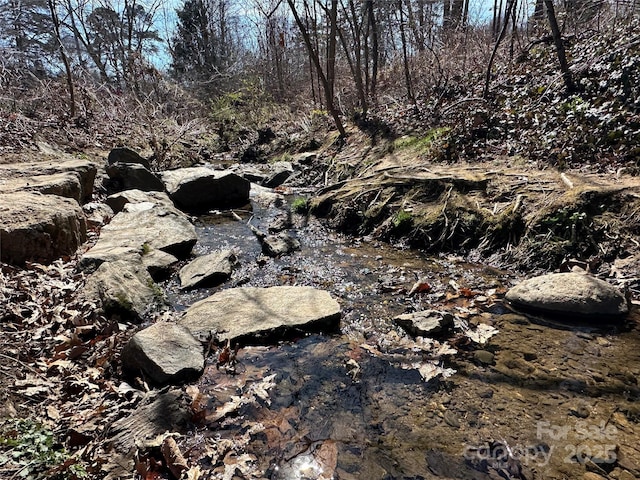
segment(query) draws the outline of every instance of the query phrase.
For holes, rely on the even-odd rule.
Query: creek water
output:
[[[233,373],[216,367],[213,355],[197,387],[206,395],[212,410],[274,373],[268,398],[245,404],[235,416],[199,430],[199,434],[231,439],[251,435],[246,449],[258,470],[271,479],[454,478],[580,478],[588,470],[608,475],[640,468],[639,436],[640,408],[640,338],[636,313],[623,326],[559,324],[510,312],[502,303],[502,294],[519,279],[514,274],[484,265],[470,264],[453,255],[429,256],[419,252],[329,232],[315,219],[288,213],[287,204],[268,207],[254,201],[251,207],[234,211],[243,221],[224,211],[200,217],[197,223],[199,239],[195,254],[231,247],[240,261],[230,280],[217,288],[181,292],[173,279],[164,286],[170,300],[179,311],[218,290],[235,286],[309,285],[329,291],[342,307],[341,333],[307,335],[272,346],[245,346],[238,353],[238,363]],[[398,348],[408,336],[391,321],[397,314],[431,308],[446,310],[474,325],[484,323],[500,330],[483,345],[471,342],[456,331],[447,339],[458,352],[441,358],[441,366],[457,371],[451,376],[425,382],[419,373],[397,358],[405,354],[419,360],[420,352]],[[277,259],[261,257],[261,246],[246,223],[264,229],[281,214],[290,216],[293,232],[301,242],[301,250]],[[429,285],[423,293],[408,295],[417,280]]]

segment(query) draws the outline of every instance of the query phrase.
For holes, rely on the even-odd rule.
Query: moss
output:
[[[396,230],[404,231],[408,231],[413,225],[413,217],[411,213],[404,210],[399,210],[395,215],[393,219],[393,225]]]
[[[303,197],[297,197],[292,201],[291,206],[291,210],[296,213],[301,214],[307,214],[310,209],[310,205],[308,199]]]
[[[408,150],[409,149],[414,151],[419,154],[425,154],[429,152],[436,143],[445,139],[452,130],[448,127],[439,127],[431,130],[423,137],[404,136],[397,139],[392,143],[392,151]]]

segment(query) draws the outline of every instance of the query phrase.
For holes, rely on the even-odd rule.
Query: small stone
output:
[[[493,365],[495,362],[495,355],[491,352],[484,350],[478,350],[474,352],[473,357],[475,361],[483,365]]]
[[[570,407],[569,411],[570,415],[583,419],[588,418],[590,414],[590,409],[588,405],[582,404],[578,404]]]
[[[437,335],[450,330],[453,326],[454,321],[454,317],[451,313],[434,310],[425,310],[417,312],[400,315],[394,318],[394,322],[405,330],[410,334],[414,336],[430,336]]]
[[[479,392],[479,396],[482,398],[489,399],[493,398],[494,392],[492,389],[486,389],[488,390],[481,391]]]
[[[206,286],[215,286],[227,280],[231,275],[233,267],[237,260],[233,252],[229,250],[224,250],[199,257],[194,260],[182,268],[179,272],[181,287],[185,289]]]
[[[271,257],[278,257],[292,252],[296,250],[300,249],[300,243],[296,238],[285,232],[281,232],[275,235],[267,235],[262,241],[262,249],[265,254]]]
[[[460,422],[457,416],[450,410],[445,411],[443,417],[446,424],[456,429],[460,427]]]

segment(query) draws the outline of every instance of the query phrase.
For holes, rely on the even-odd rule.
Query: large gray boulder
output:
[[[72,255],[86,239],[86,223],[84,214],[78,203],[74,200],[53,195],[45,195],[34,193],[9,193],[0,195],[0,261],[13,264],[22,264],[26,261],[34,261],[48,263],[64,255]]]
[[[180,283],[183,289],[195,288],[201,286],[215,286],[229,279],[232,273],[233,267],[238,260],[231,250],[223,250],[198,257],[188,264],[183,267],[179,272]]]
[[[124,347],[121,356],[124,368],[130,371],[137,372],[141,371],[149,378],[158,384],[173,383],[181,383],[198,377],[204,369],[203,345],[194,338],[186,327],[170,323],[157,323],[136,333]]]
[[[97,163],[64,155],[60,155],[48,161],[8,164],[0,164],[0,192],[9,193],[24,191],[35,192],[71,198],[82,204],[90,201],[93,193],[94,182],[97,170]]]
[[[218,341],[239,340],[262,343],[266,339],[277,339],[296,329],[309,332],[334,331],[338,329],[341,312],[339,304],[325,291],[310,287],[294,286],[278,286],[267,288],[245,287],[224,290],[196,303],[189,308],[179,322],[190,330],[192,334],[201,340],[205,340],[212,332]]]
[[[142,165],[135,163],[115,163],[106,167],[106,172],[112,182],[111,184],[113,189],[122,190],[138,189],[144,191],[164,191],[164,184],[160,178]]]
[[[121,212],[115,215],[109,224],[103,227],[99,240],[84,256],[85,263],[90,258],[103,258],[105,252],[128,251],[132,249],[143,253],[153,250],[160,250],[179,258],[184,258],[188,256],[197,240],[195,228],[183,213],[172,207],[147,202],[143,203],[128,203]]]
[[[508,291],[505,298],[516,309],[532,310],[552,314],[560,314],[572,317],[592,318],[605,317],[619,317],[628,313],[628,306],[625,296],[611,285],[604,281],[587,274],[569,272],[571,273],[553,273],[532,278],[522,282]]]
[[[135,151],[129,148],[125,147],[116,147],[110,151],[109,156],[108,154],[107,164],[110,165],[118,163],[137,164],[141,165],[149,170],[151,169],[150,162],[146,159],[141,156]]]
[[[179,208],[188,211],[201,211],[216,208],[241,205],[248,202],[250,187],[249,181],[233,172],[224,170],[220,171],[205,167],[193,167],[162,172],[162,178],[170,197]]]
[[[144,265],[140,262],[129,261],[128,259],[102,263],[95,272],[88,277],[82,293],[85,299],[100,306],[106,314],[118,314],[128,319],[137,320],[144,318],[145,314],[153,307],[159,305],[163,302],[162,291],[153,281]]]
[[[106,204],[108,205],[117,213],[123,210],[124,206],[128,203],[153,203],[169,207],[173,207],[173,203],[169,197],[165,192],[155,191],[143,191],[139,189],[131,189],[112,194],[106,198]]]

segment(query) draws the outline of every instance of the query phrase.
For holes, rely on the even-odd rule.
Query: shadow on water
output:
[[[199,241],[195,254],[199,255],[223,248],[233,249],[240,261],[230,280],[222,286],[183,292],[173,280],[164,285],[170,300],[179,311],[223,288],[238,286],[308,285],[327,290],[342,304],[341,331],[330,335],[307,335],[273,346],[251,346],[240,349],[235,376],[216,368],[212,358],[198,385],[213,410],[269,375],[276,374],[268,402],[245,404],[233,419],[206,426],[212,436],[235,438],[246,433],[249,425],[259,423],[263,429],[253,435],[249,449],[266,475],[273,479],[333,478],[348,479],[373,478],[580,478],[584,470],[584,462],[569,462],[562,452],[545,459],[518,458],[522,465],[529,460],[526,473],[508,473],[504,464],[467,457],[474,446],[497,440],[514,448],[549,444],[556,453],[575,443],[575,435],[558,439],[540,435],[540,423],[573,428],[577,419],[594,425],[615,420],[615,412],[628,410],[639,399],[640,355],[637,311],[631,317],[630,328],[615,332],[566,325],[562,328],[509,312],[501,303],[501,294],[514,283],[514,276],[497,269],[468,264],[455,257],[428,257],[419,252],[344,237],[326,230],[315,221],[293,216],[295,232],[302,245],[301,250],[277,259],[261,257],[261,246],[245,222],[265,228],[271,213],[254,204],[253,211],[237,211],[243,222],[224,212],[201,217],[196,225]],[[391,332],[404,335],[391,321],[397,314],[429,308],[444,308],[472,322],[489,323],[500,330],[485,346],[463,344],[448,365],[459,372],[448,379],[423,382],[419,373],[370,353],[363,345],[373,346]],[[637,419],[630,418],[614,441],[635,443],[640,432]],[[418,279],[431,285],[427,293],[411,296],[407,292]]]

